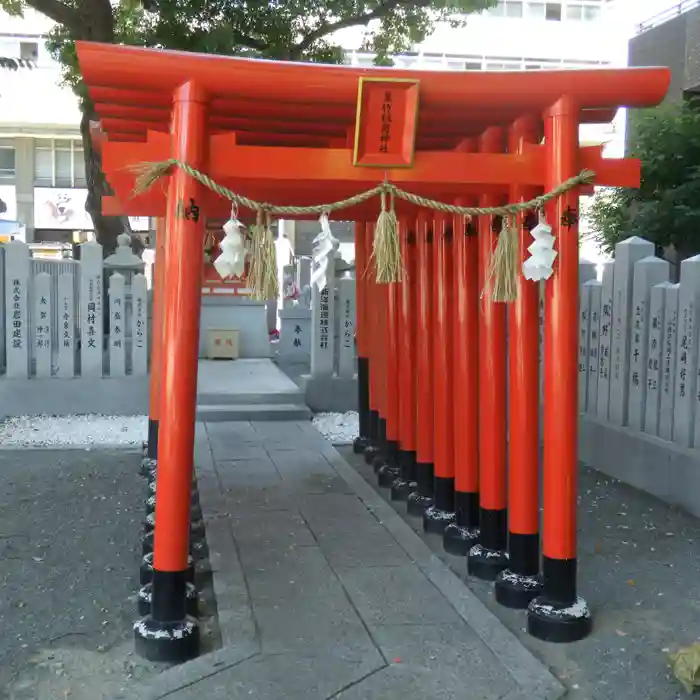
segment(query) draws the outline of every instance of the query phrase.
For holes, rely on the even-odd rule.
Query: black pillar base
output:
[[[187,617],[182,620],[170,622],[159,622],[150,617],[146,617],[134,624],[135,648],[137,654],[150,661],[155,662],[183,663],[198,657],[200,650],[200,629],[197,620],[191,617]]]
[[[527,609],[531,601],[541,594],[543,586],[540,576],[529,576],[517,574],[508,569],[504,569],[498,576],[495,585],[495,598],[497,602],[505,607],[513,609]]]
[[[425,533],[443,535],[446,526],[454,522],[455,516],[455,512],[446,511],[438,508],[435,504],[425,510],[423,514],[423,529]]]
[[[142,458],[140,465],[140,475],[146,477],[150,477],[151,473],[155,473],[157,466],[157,460],[153,458],[147,456]]]
[[[415,517],[423,517],[425,510],[433,505],[433,501],[432,496],[424,496],[419,491],[415,491],[408,496],[407,501],[407,513]]]
[[[468,555],[467,564],[468,574],[487,581],[495,581],[497,577],[502,571],[506,569],[509,563],[508,553],[501,550],[497,550],[487,549],[480,544],[476,544],[469,552]]]
[[[409,495],[417,490],[418,486],[417,482],[413,481],[408,481],[400,476],[399,478],[395,479],[391,486],[391,501],[406,501]]]
[[[376,473],[378,486],[382,488],[391,488],[394,482],[400,476],[400,470],[398,466],[387,463],[379,468]]]
[[[153,577],[153,553],[148,553],[142,557],[142,560],[140,568],[140,584],[143,586],[151,582]],[[190,583],[194,583],[194,560],[192,556],[188,554],[188,565],[184,574],[186,582]]]
[[[365,448],[364,454],[365,464],[372,465],[375,459],[380,455],[380,451],[378,446],[371,444]]]
[[[359,437],[354,441],[353,448],[355,454],[360,454],[370,443],[371,430],[370,399],[369,378],[370,380],[369,358],[358,355],[357,362],[358,409],[359,425]]]
[[[576,594],[577,559],[554,559],[543,555],[542,560],[542,571],[543,589],[542,594],[533,600],[528,607],[528,634],[543,641],[565,643],[577,641],[589,635],[592,630],[592,620],[587,603]]]
[[[158,442],[159,420],[149,418],[148,427],[148,438],[146,456],[157,461],[158,455]]]
[[[447,553],[458,556],[467,556],[472,547],[478,543],[479,535],[479,528],[471,528],[459,525],[454,521],[445,527],[443,538],[443,548]]]
[[[149,582],[140,589],[138,595],[138,614],[145,617],[150,614],[151,610],[152,596],[152,583]],[[194,584],[187,582],[185,592],[185,602],[187,615],[194,617],[199,617],[198,602],[198,594]]]
[[[190,540],[189,554],[196,560],[207,559],[209,555],[208,545],[205,538],[198,540]],[[154,548],[154,532],[151,531],[143,535],[142,540],[142,558],[149,554],[153,554]]]
[[[370,441],[368,437],[358,436],[353,442],[353,452],[356,454],[360,454],[364,453],[366,449],[370,446]]]
[[[382,467],[390,465],[383,451],[381,451],[373,458],[371,465],[373,470],[376,475]]]
[[[543,588],[543,581],[539,574],[540,550],[538,533],[522,533],[510,532],[508,540],[509,562],[509,567],[500,574],[496,582],[495,591],[496,601],[507,607],[517,609],[526,609],[531,600],[542,594]]]
[[[541,596],[531,601],[528,607],[527,622],[527,629],[529,634],[537,639],[548,642],[561,643],[570,643],[584,639],[592,632],[593,624],[589,609],[584,599],[578,596],[572,604],[559,604]]]
[[[425,532],[442,535],[446,526],[455,520],[454,505],[454,477],[435,476],[434,480],[433,489],[433,505],[424,511],[423,518],[423,528]]]

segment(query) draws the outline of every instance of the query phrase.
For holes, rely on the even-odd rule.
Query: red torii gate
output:
[[[166,188],[157,186],[134,197],[134,165],[175,159],[230,190],[260,202],[302,207],[346,199],[384,179],[421,197],[463,205],[476,201],[483,207],[523,201],[553,190],[585,169],[594,171],[596,185],[636,186],[640,180],[637,160],[603,160],[601,148],[579,148],[578,124],[610,121],[618,107],[649,107],[663,100],[671,76],[662,68],[502,73],[425,72],[284,63],[76,42],[80,68],[106,137],[102,145],[103,169],[116,195],[103,199],[103,214],[165,216],[165,264],[156,300],[163,333],[155,323],[154,344],[160,360],[152,384],[158,403],[158,468],[151,613],[135,626],[138,650],[150,658],[182,660],[198,653],[197,621],[186,616],[190,492],[192,475],[204,217],[183,215],[183,203],[193,203],[205,216],[226,218],[232,204],[174,165]],[[591,187],[571,188],[546,207],[557,241],[558,259],[546,285],[544,421],[544,525],[542,579],[538,578],[539,285],[517,278],[519,294],[509,311],[510,344],[505,346],[506,307],[491,300],[489,268],[496,236],[490,215],[478,217],[478,235],[464,235],[465,218],[436,213],[431,222],[425,209],[398,198],[396,205],[402,250],[409,275],[401,284],[378,285],[368,271],[377,201],[347,207],[342,218],[355,221],[358,298],[357,333],[361,431],[356,447],[376,457],[380,479],[409,501],[409,511],[423,515],[426,529],[445,529],[445,546],[469,553],[469,572],[484,578],[497,578],[497,598],[506,605],[528,606],[528,630],[539,638],[561,641],[582,638],[591,628],[590,615],[576,591],[576,475],[577,469],[578,195]],[[375,88],[397,97],[400,137],[390,149]],[[520,217],[521,260],[529,240],[524,216]],[[510,402],[505,397],[506,363],[510,361]],[[506,414],[510,412],[510,452],[506,444]],[[433,327],[434,339],[416,337]]]

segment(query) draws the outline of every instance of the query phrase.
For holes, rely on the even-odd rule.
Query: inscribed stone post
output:
[[[583,259],[579,263],[579,284],[581,289],[583,289],[583,285],[590,281],[597,279],[597,264],[587,260]]]
[[[59,324],[57,356],[58,360],[58,366],[57,375],[62,378],[67,378],[75,376],[75,344],[74,275],[67,273],[61,273],[58,278],[58,292],[57,305]]]
[[[609,421],[620,426],[627,424],[628,416],[629,375],[629,358],[632,318],[632,291],[635,263],[643,258],[654,255],[654,244],[638,237],[632,237],[617,244],[614,264],[615,270],[613,286],[613,313],[611,357],[610,399]]]
[[[126,343],[125,322],[125,277],[119,273],[113,273],[109,279],[109,309],[110,317],[109,340],[109,364],[111,377],[123,377],[126,373],[125,361],[126,357],[125,347]]]
[[[146,277],[142,274],[137,274],[132,278],[131,287],[132,304],[131,323],[131,338],[132,374],[136,376],[146,375],[148,371],[148,351],[147,294]]]
[[[607,421],[609,416],[610,385],[611,371],[611,357],[613,292],[615,267],[613,262],[605,262],[603,268],[601,294],[601,302],[598,361],[597,417],[602,421]]]
[[[643,432],[646,410],[647,380],[647,358],[650,321],[649,307],[652,288],[656,285],[668,281],[670,271],[669,262],[653,256],[642,259],[635,263],[632,296],[632,323],[629,360],[628,426]]]
[[[590,280],[584,285],[590,295],[589,308],[589,318],[588,350],[587,357],[588,363],[586,401],[586,412],[596,414],[597,410],[598,380],[598,361],[601,307],[601,300],[602,284],[597,280]]]
[[[101,377],[103,372],[104,334],[103,309],[103,267],[102,246],[94,241],[81,244],[80,273],[80,285],[79,314],[81,333],[81,376],[86,377]]]
[[[311,374],[315,376],[333,376],[335,349],[335,338],[333,330],[335,326],[335,265],[333,260],[328,262],[327,285],[320,291],[317,285],[313,284],[312,297],[313,321],[312,325]]]
[[[684,260],[681,265],[678,317],[677,359],[675,383],[675,395],[673,441],[685,447],[693,446],[695,397],[697,372],[699,316],[700,308],[700,255]]]
[[[673,284],[668,286],[666,290],[665,299],[662,359],[662,377],[659,426],[659,437],[668,440],[672,440],[673,434],[676,366],[678,326],[678,311],[680,288],[680,284]]]
[[[667,281],[652,287],[650,296],[649,315],[649,326],[647,350],[645,415],[644,432],[655,436],[659,435],[660,403],[663,379],[663,361],[664,327],[666,292],[671,283]]]
[[[311,259],[307,257],[302,257],[298,259],[297,266],[297,284],[300,290],[303,290],[305,287],[310,285],[311,271]]]
[[[33,352],[35,372],[37,377],[51,377],[52,371],[52,349],[51,345],[52,327],[51,277],[49,273],[43,272],[35,275],[34,279],[33,300]]]
[[[30,346],[31,338],[28,309],[28,291],[30,280],[30,261],[29,248],[24,242],[14,240],[5,245],[5,263],[6,333],[6,350],[7,356],[6,373],[8,378],[28,378],[30,365]]]
[[[585,412],[587,407],[587,388],[589,357],[590,312],[590,289],[585,283],[580,290],[579,313],[578,368],[578,388],[579,412]]]
[[[355,373],[355,330],[356,308],[356,280],[349,276],[340,279],[338,283],[339,293],[340,339],[338,369],[338,375],[343,378],[352,378]]]

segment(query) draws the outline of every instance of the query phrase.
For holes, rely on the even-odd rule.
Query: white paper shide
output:
[[[539,223],[532,229],[531,234],[535,240],[528,248],[530,256],[523,264],[522,271],[525,278],[532,281],[543,281],[548,279],[552,275],[554,262],[557,256],[557,252],[554,249],[555,238],[552,234],[552,229],[540,214]]]
[[[317,285],[319,290],[323,290],[327,286],[328,268],[328,264],[333,257],[339,241],[332,234],[327,214],[323,213],[320,218],[321,232],[314,240],[313,245],[313,255],[314,269],[311,276],[311,285]]]
[[[232,277],[242,277],[244,273],[245,269],[246,252],[244,238],[241,232],[241,224],[234,215],[223,225],[224,237],[219,245],[222,252],[214,262],[214,267],[222,279],[226,279]]]

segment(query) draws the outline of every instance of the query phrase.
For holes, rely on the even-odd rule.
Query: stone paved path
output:
[[[563,687],[470,592],[307,422],[279,423],[214,423],[198,426],[196,456],[200,495],[207,524],[223,649],[161,676],[150,688],[144,687],[138,698],[233,700],[244,698],[324,700],[410,700],[414,699],[529,700],[561,697]]]

